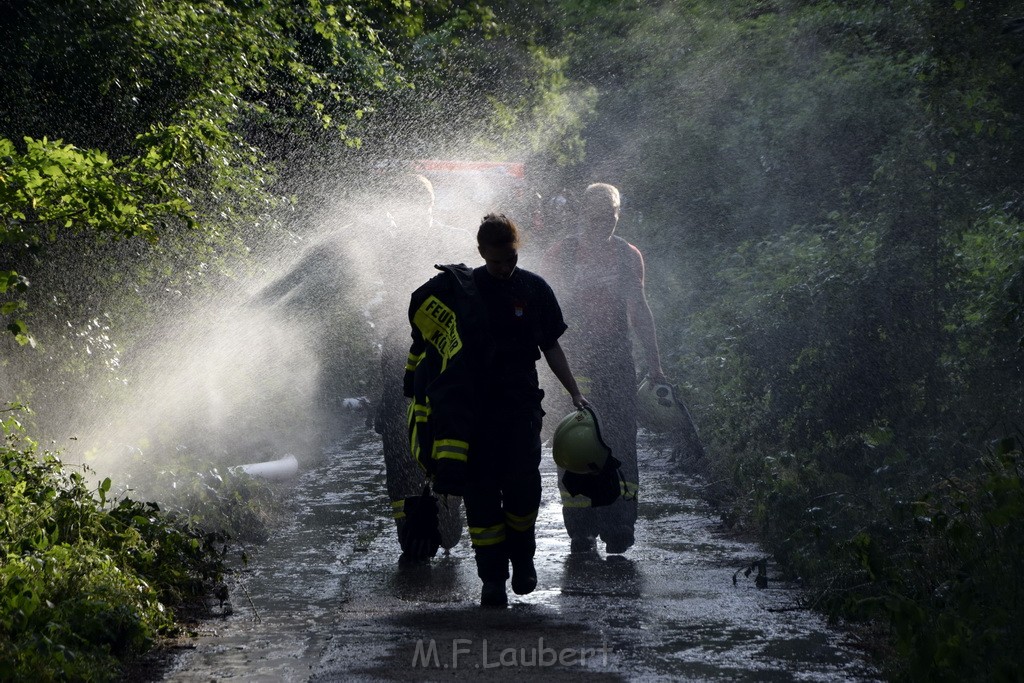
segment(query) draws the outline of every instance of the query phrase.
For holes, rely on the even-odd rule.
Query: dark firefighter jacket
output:
[[[460,265],[434,266],[442,272],[417,289],[412,295],[409,313],[413,339],[406,367],[404,386],[405,396],[412,398],[408,419],[410,444],[413,456],[433,480],[436,494],[462,495],[466,479],[471,433],[476,420],[475,410],[479,403],[477,387],[493,353],[493,344],[487,333],[486,312],[475,285],[471,267]]]

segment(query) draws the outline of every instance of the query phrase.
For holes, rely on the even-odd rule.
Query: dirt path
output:
[[[804,611],[776,611],[794,605],[798,593],[770,580],[768,590],[757,590],[751,577],[733,585],[734,572],[761,554],[757,547],[727,538],[698,495],[698,489],[649,446],[641,449],[642,496],[636,546],[623,556],[606,556],[602,551],[571,555],[562,524],[553,464],[545,454],[544,497],[538,523],[538,589],[529,596],[513,596],[509,610],[479,609],[479,585],[467,539],[429,565],[400,570],[396,565],[397,546],[383,491],[383,473],[376,444],[367,436],[359,442],[339,443],[295,482],[296,517],[253,561],[233,593],[234,614],[215,623],[176,659],[165,681],[247,680],[256,681],[444,680],[485,677],[502,680],[525,676],[534,679],[822,681],[876,679],[876,674],[815,615]]]

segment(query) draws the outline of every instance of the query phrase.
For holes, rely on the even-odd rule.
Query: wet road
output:
[[[814,613],[790,610],[799,594],[771,581],[767,590],[757,590],[752,577],[732,582],[734,572],[762,555],[756,547],[719,533],[717,521],[699,498],[699,486],[679,473],[657,449],[641,447],[641,503],[636,546],[622,556],[607,556],[601,551],[571,555],[562,523],[554,466],[546,450],[544,464],[544,497],[538,521],[537,590],[529,596],[511,596],[509,610],[478,608],[479,586],[467,537],[446,557],[439,556],[430,565],[400,570],[394,562],[398,554],[378,448],[369,434],[333,447],[294,482],[295,519],[252,559],[232,591],[233,614],[207,623],[191,649],[178,655],[164,680],[177,681],[245,680],[253,681],[448,680],[486,676],[497,681],[526,676],[533,679],[808,681],[873,680],[878,676]]]

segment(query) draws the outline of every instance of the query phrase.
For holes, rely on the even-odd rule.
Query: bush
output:
[[[157,635],[169,632],[174,627],[173,608],[203,597],[223,576],[224,534],[204,532],[162,512],[156,503],[142,503],[126,498],[109,500],[110,478],[91,490],[83,473],[66,466],[53,453],[37,453],[37,444],[24,436],[15,417],[3,421],[4,438],[0,454],[0,679],[49,680],[59,678],[102,680],[117,677],[116,659],[147,649]]]
[[[890,566],[881,579],[879,595],[865,605],[878,610],[891,624],[901,667],[897,674],[911,680],[960,680],[983,671],[989,680],[1019,680],[1019,653],[1024,645],[1024,592],[1014,570],[1024,562],[1024,465],[1019,441],[1008,438],[964,475],[945,480],[907,507],[896,537],[903,542],[889,544]]]

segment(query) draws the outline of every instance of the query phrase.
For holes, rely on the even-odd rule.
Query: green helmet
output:
[[[556,428],[553,440],[553,454],[556,464],[567,471],[582,474],[589,474],[601,472],[611,454],[611,450],[602,439],[596,414],[590,407],[586,406],[567,415]]]
[[[673,388],[667,384],[652,384],[646,377],[639,387],[637,395],[637,422],[646,429],[653,432],[660,433],[678,431],[680,423],[685,417],[680,403],[676,398]]]

